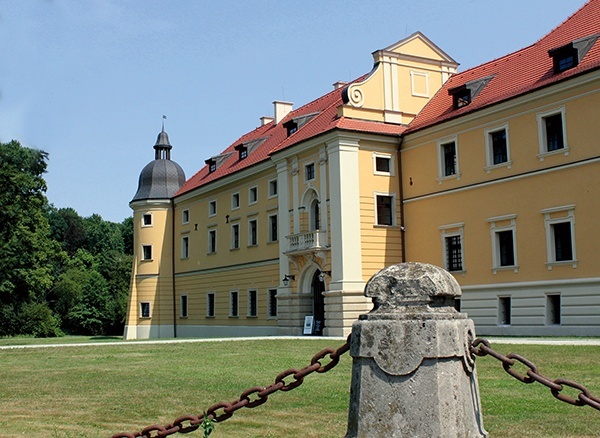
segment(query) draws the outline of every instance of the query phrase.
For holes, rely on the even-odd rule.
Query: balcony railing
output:
[[[288,243],[288,253],[301,252],[323,249],[327,247],[327,232],[318,230],[286,236]]]

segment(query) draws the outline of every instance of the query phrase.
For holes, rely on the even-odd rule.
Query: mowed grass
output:
[[[309,364],[313,355],[323,348],[340,346],[342,341],[320,339],[316,340],[264,340],[171,344],[114,345],[0,350],[0,437],[109,437],[118,432],[135,432],[153,423],[166,424],[183,414],[200,414],[215,402],[235,400],[246,388],[273,384],[276,375],[287,368],[301,368]],[[242,408],[230,419],[217,425],[211,437],[343,437],[346,429],[351,373],[351,358],[345,354],[339,365],[328,373],[307,375],[303,385],[292,391],[272,394],[267,403],[253,409]],[[537,383],[525,385],[506,374],[498,361],[490,357],[477,358],[477,368],[484,415],[484,425],[492,437],[598,437],[600,433],[600,412],[587,406],[575,407],[556,400],[548,389]],[[561,346],[491,345],[501,353],[517,352],[533,361],[541,373],[553,378],[563,377],[585,385],[595,396],[600,396],[600,346]],[[575,398],[578,392],[573,390],[567,393]],[[203,436],[198,431],[187,436]]]

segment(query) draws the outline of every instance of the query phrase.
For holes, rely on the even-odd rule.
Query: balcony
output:
[[[290,235],[286,237],[288,244],[286,254],[299,254],[318,251],[328,250],[327,233],[326,231],[321,231],[318,230]]]

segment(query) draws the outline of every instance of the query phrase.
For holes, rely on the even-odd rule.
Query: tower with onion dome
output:
[[[155,154],[154,160],[147,164],[140,173],[138,189],[130,203],[134,219],[134,257],[129,301],[124,334],[125,339],[157,337],[175,337],[174,315],[173,242],[173,197],[185,181],[184,171],[178,164],[170,159],[172,147],[163,126],[154,146]]]

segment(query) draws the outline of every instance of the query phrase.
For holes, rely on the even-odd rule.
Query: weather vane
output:
[[[166,122],[164,122],[167,118],[167,116],[166,115],[162,115],[162,130],[164,133],[164,123]]]

